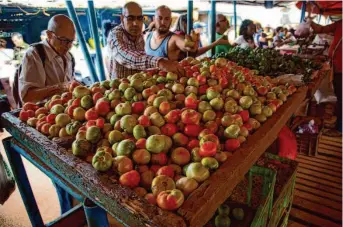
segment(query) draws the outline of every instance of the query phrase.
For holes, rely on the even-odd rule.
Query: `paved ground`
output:
[[[53,220],[59,216],[60,212],[57,195],[53,186],[49,178],[45,176],[42,172],[27,161],[23,159],[26,170],[29,177],[30,182],[43,219],[45,223],[49,222]],[[28,217],[18,189],[16,189],[7,202],[2,206],[0,204],[0,227],[27,227],[31,226],[30,222]],[[6,154],[5,154],[2,143],[0,143],[0,151],[6,161],[7,159]],[[5,138],[10,134],[6,133],[0,133],[0,140]]]

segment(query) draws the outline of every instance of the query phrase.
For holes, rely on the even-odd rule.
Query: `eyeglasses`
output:
[[[138,20],[136,21],[142,22],[144,20],[144,16],[143,15],[137,16],[130,15],[126,16],[124,14],[124,16],[128,21],[132,22]]]
[[[67,45],[75,41],[74,39],[70,39],[64,38],[57,36],[54,32],[50,31],[54,36],[56,39],[57,39],[63,44]]]

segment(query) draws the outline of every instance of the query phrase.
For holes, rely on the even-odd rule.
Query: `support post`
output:
[[[306,1],[303,1],[302,3],[301,16],[300,23],[304,21],[303,20],[305,19],[306,8],[307,4]]]
[[[96,18],[96,14],[93,0],[89,0],[88,3],[88,10],[90,18],[91,26],[92,33],[95,44],[96,52],[96,57],[99,80],[100,81],[102,81],[106,80],[105,72],[104,67],[102,56],[102,53],[100,44],[100,40],[99,35],[97,22]]]
[[[191,34],[190,33],[193,28],[193,0],[188,0],[187,16],[187,34]]]
[[[215,41],[216,37],[216,2],[215,0],[211,0],[211,43],[213,43]],[[210,51],[212,52],[211,55],[212,57],[215,53],[215,48],[214,48]]]
[[[73,5],[72,1],[68,0],[65,0],[67,8],[68,12],[68,13],[74,23],[76,30],[77,36],[81,46],[82,51],[85,57],[90,74],[91,78],[91,79],[93,83],[98,81],[98,79],[96,71],[91,59],[90,55],[88,51],[85,39],[83,35],[81,27],[75,10]]]
[[[4,148],[8,158],[12,171],[20,193],[28,215],[32,226],[35,227],[43,227],[44,224],[31,187],[27,175],[22,159],[19,153],[17,153],[11,146],[11,140],[3,141]]]
[[[237,38],[237,10],[236,6],[237,4],[236,0],[233,1],[234,11],[234,24],[235,38]]]

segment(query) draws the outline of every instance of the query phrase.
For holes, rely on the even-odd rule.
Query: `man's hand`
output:
[[[222,37],[216,40],[216,42],[215,40],[213,44],[216,46],[217,45],[228,45],[229,43],[229,41],[223,38],[225,37],[223,35]]]
[[[160,59],[158,63],[158,67],[163,70],[168,72],[172,72],[178,74],[179,76],[183,76],[185,75],[185,71],[176,61],[172,61],[165,59]]]

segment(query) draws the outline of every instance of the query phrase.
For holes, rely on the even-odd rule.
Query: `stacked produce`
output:
[[[255,76],[252,72],[228,62],[223,57],[215,60],[205,59],[201,62],[190,57],[180,62],[186,72],[186,76],[181,77],[173,73],[155,70],[138,73],[121,80],[117,79],[94,84],[88,88],[72,82],[69,92],[54,96],[42,107],[27,102],[19,114],[20,119],[52,139],[64,139],[73,141],[70,150],[73,154],[91,163],[96,170],[117,176],[122,185],[133,189],[136,193],[164,210],[175,210],[181,206],[185,198],[191,193],[240,147],[242,143],[286,101],[288,96],[296,91],[295,86],[275,86],[268,78]]]
[[[307,59],[303,59],[298,56],[294,55],[283,55],[278,51],[274,49],[269,49],[255,48],[257,49],[246,48],[234,47],[227,53],[221,53],[215,56],[215,58],[222,57],[230,60],[235,62],[239,65],[254,70],[256,70],[256,74],[261,75],[277,76],[287,74],[302,74],[304,82],[310,82],[311,76],[314,70],[319,70],[321,67],[321,65]]]

